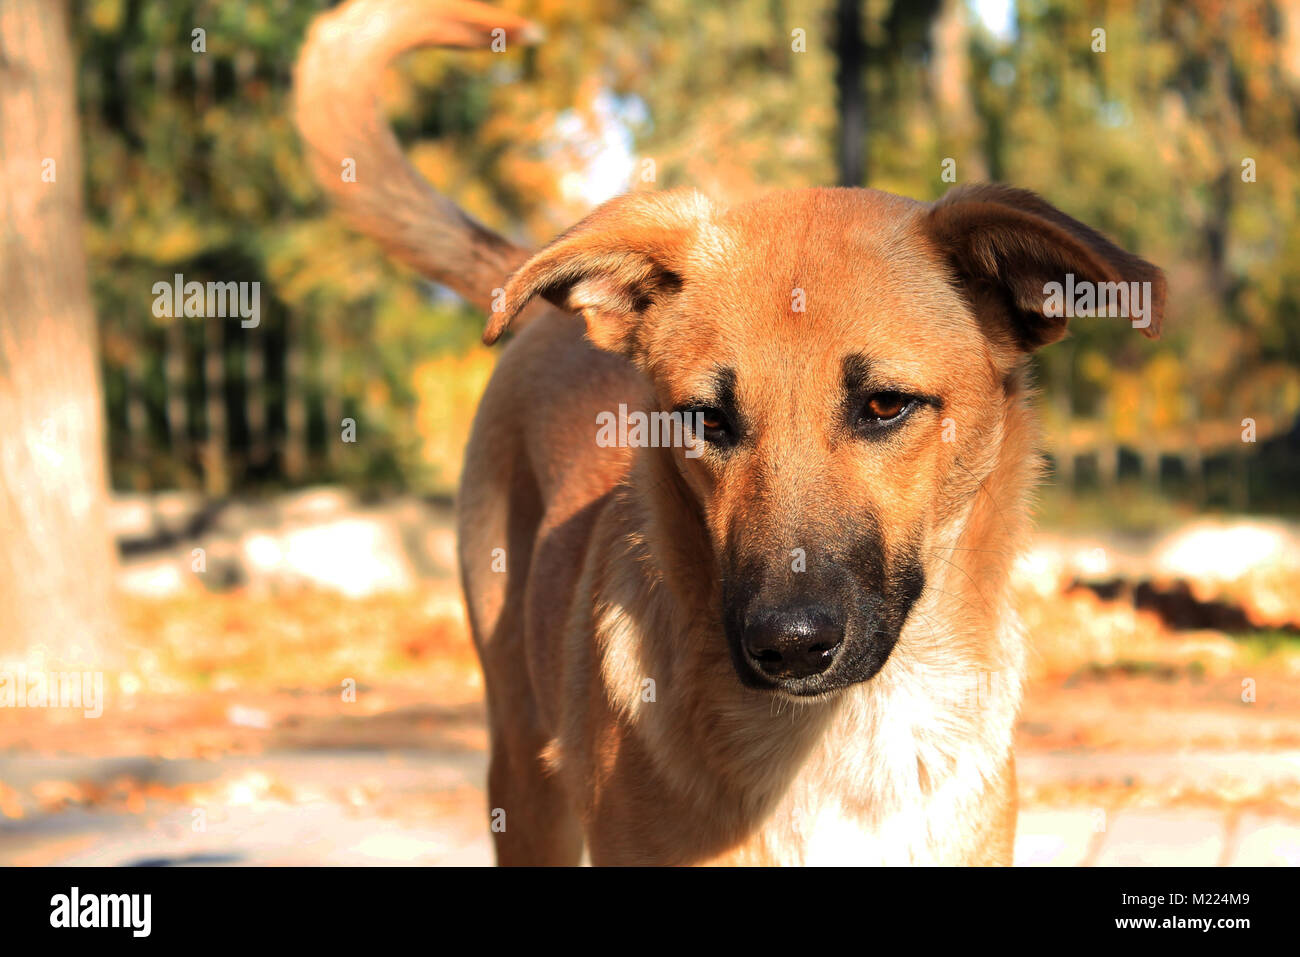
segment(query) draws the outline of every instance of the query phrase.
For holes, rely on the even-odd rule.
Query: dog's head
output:
[[[649,378],[662,411],[681,412],[702,448],[676,452],[676,467],[703,515],[721,583],[722,615],[734,665],[745,684],[809,697],[869,679],[885,664],[938,555],[926,547],[932,533],[961,512],[995,464],[1023,355],[1064,335],[1068,311],[1062,299],[1089,284],[1124,300],[1136,326],[1156,335],[1164,308],[1162,273],[1026,191],[994,186],[958,188],[933,205],[868,190],[811,190],[780,194],[722,213],[693,191],[629,195],[606,204],[533,257],[512,276],[484,337],[491,343],[536,294],[582,316],[594,345],[629,357]]]

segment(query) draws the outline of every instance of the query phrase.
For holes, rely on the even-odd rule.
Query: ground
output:
[[[125,598],[129,651],[121,669],[107,674],[104,713],[93,719],[68,708],[0,709],[0,864],[490,864],[482,684],[452,580],[445,576],[393,592],[351,597],[320,590],[186,592],[162,598]],[[1131,589],[1082,584],[1074,564],[1121,560],[1124,549],[1043,538],[1017,577],[1018,597],[1032,631],[1031,679],[1016,735],[1021,809],[1016,855],[1018,864],[1297,864],[1300,860],[1300,656],[1295,631],[1297,591],[1287,581],[1283,598],[1258,583],[1198,584],[1192,610],[1232,606],[1249,620],[1242,634],[1168,624],[1169,613],[1138,609]]]

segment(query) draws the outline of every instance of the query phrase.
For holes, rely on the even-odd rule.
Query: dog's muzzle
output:
[[[744,628],[740,644],[745,664],[757,674],[780,687],[784,683],[797,683],[825,672],[833,665],[843,645],[844,627],[842,616],[822,606],[796,606],[777,609],[763,609],[751,616]]]

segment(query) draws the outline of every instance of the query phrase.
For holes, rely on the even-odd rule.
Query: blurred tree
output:
[[[433,367],[470,370],[478,382],[487,354],[475,351],[483,317],[399,266],[344,224],[308,175],[289,116],[288,89],[293,61],[311,18],[328,4],[314,0],[248,0],[236,5],[194,0],[78,0],[75,24],[87,154],[88,242],[106,360],[114,483],[121,487],[223,486],[207,477],[210,469],[228,467],[236,490],[260,481],[295,483],[339,480],[374,486],[454,487],[462,429],[439,426],[437,444],[415,427],[447,421],[448,400],[465,390],[422,371],[426,360],[451,351],[468,357]],[[517,0],[506,5],[545,27],[548,38],[535,48],[504,52],[420,51],[397,63],[380,90],[381,101],[414,163],[433,185],[483,223],[532,246],[547,240],[616,191],[693,185],[726,204],[771,188],[834,181],[830,1],[734,0],[714,8],[674,0]],[[151,315],[152,284],[180,272],[188,281],[262,281],[262,325],[252,331]],[[336,441],[339,415],[358,418],[360,442],[346,450]],[[468,421],[474,395],[453,416]],[[224,467],[215,453],[234,445]]]
[[[1293,415],[1300,392],[1300,231],[1294,228],[1300,177],[1300,4],[1273,0],[1101,3],[1090,0],[1018,0],[1003,23],[988,22],[995,5],[946,0],[499,0],[547,30],[543,44],[502,54],[425,50],[398,63],[381,90],[382,101],[418,169],[475,218],[529,246],[546,240],[619,190],[694,186],[725,206],[776,188],[831,184],[837,180],[837,11],[860,16],[865,55],[859,72],[871,130],[855,137],[870,185],[923,199],[986,176],[1027,187],[1167,268],[1172,298],[1166,339],[1153,346],[1119,322],[1077,321],[1069,340],[1036,358],[1060,418],[1081,417],[1143,439],[1190,440],[1199,421]],[[233,488],[256,482],[340,481],[446,489],[461,452],[456,437],[473,397],[443,371],[479,381],[488,361],[474,346],[483,317],[404,270],[343,224],[307,175],[288,116],[289,70],[308,23],[327,0],[77,0],[76,33],[87,156],[87,240],[106,363],[114,481],[123,486],[193,485],[216,445],[229,444]],[[160,320],[149,313],[151,283],[179,272],[198,281],[263,281],[263,326],[249,333]],[[340,415],[356,415],[363,440],[346,450],[334,440]],[[1154,360],[1171,355],[1182,367],[1176,380]],[[435,421],[443,441],[419,433]]]
[[[857,0],[837,0],[835,49],[839,120],[838,146],[839,184],[845,186],[866,185],[865,150],[867,134],[867,105],[864,98],[863,75],[866,53],[862,30],[861,3]]]
[[[1293,220],[1300,205],[1300,91],[1294,57],[1300,30],[1300,5],[1261,0],[1225,5],[1218,0],[1141,4],[1100,4],[1066,0],[1020,0],[1010,34],[978,30],[972,36],[974,99],[986,133],[983,143],[988,167],[1002,179],[1037,190],[1069,212],[1165,267],[1170,279],[1169,320],[1163,340],[1154,349],[1120,322],[1089,320],[1073,323],[1070,343],[1043,352],[1038,358],[1050,391],[1068,400],[1061,412],[1099,418],[1114,438],[1129,438],[1139,446],[1191,444],[1213,422],[1232,435],[1243,417],[1256,418],[1273,432],[1295,414],[1300,358],[1300,248]],[[1174,389],[1165,364],[1176,355],[1181,371]]]
[[[20,656],[32,668],[80,661],[103,667],[102,653],[111,651],[115,630],[110,593],[115,562],[106,522],[106,494],[101,396],[94,318],[88,293],[82,239],[82,177],[73,70],[65,5],[47,0],[5,0],[0,5],[0,57],[6,76],[0,87],[0,213],[5,239],[0,255],[4,294],[0,304],[0,557],[1,654]]]

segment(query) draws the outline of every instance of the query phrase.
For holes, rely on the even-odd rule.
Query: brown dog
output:
[[[535,296],[559,306],[538,313],[505,349],[476,417],[459,499],[460,560],[470,620],[486,677],[492,748],[489,788],[500,863],[574,864],[586,846],[594,863],[1010,863],[1016,807],[1012,733],[1020,696],[1024,640],[1008,595],[1008,569],[1027,536],[1027,498],[1039,467],[1024,375],[1025,355],[1066,333],[1048,284],[1147,283],[1143,331],[1155,335],[1165,299],[1162,273],[1028,192],[999,186],[961,186],[933,205],[865,189],[801,189],[724,211],[692,191],[631,194],[609,202],[532,257],[469,220],[412,174],[374,110],[370,92],[377,70],[401,49],[422,44],[487,45],[496,27],[517,38],[527,24],[478,4],[356,2],[320,20],[299,63],[299,119],[319,173],[357,223],[403,258],[488,309],[498,300],[484,339],[494,342]],[[621,408],[668,415],[681,441],[607,448],[597,433]],[[342,157],[357,160],[357,183],[339,183]]]

